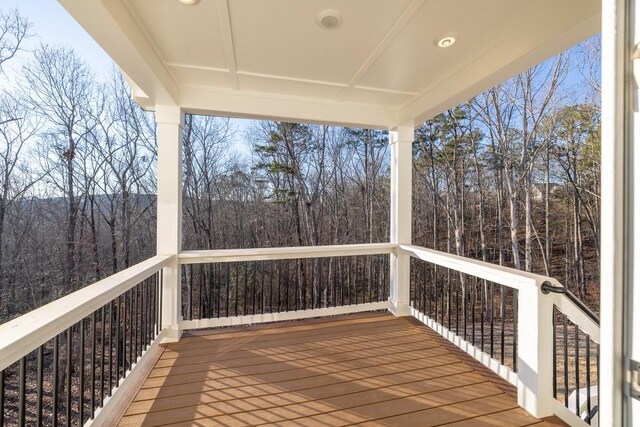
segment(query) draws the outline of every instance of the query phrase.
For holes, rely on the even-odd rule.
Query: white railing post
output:
[[[162,255],[176,255],[181,251],[182,241],[182,132],[184,124],[184,116],[180,108],[175,106],[156,106],[156,115],[158,152],[157,195],[157,254]],[[163,278],[162,325],[165,330],[165,341],[176,341],[180,338],[181,304],[180,264],[177,255],[170,265],[163,269]]]
[[[518,404],[534,416],[539,418],[553,415],[553,347],[553,299],[543,294],[537,286],[528,286],[518,290],[517,361],[517,369],[518,381],[517,386]]]
[[[390,238],[392,244],[411,244],[412,216],[412,145],[414,138],[414,128],[412,123],[397,128],[389,132],[389,141],[391,152],[390,181]],[[409,300],[410,256],[402,251],[397,250],[391,255],[390,270],[390,300],[391,304],[390,311],[397,316],[410,316]]]

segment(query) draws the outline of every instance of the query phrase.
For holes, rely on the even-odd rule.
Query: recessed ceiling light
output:
[[[452,46],[456,41],[456,40],[455,36],[451,35],[447,35],[442,37],[435,42],[436,46],[440,47],[441,48],[446,48]]]
[[[332,9],[328,9],[319,13],[316,20],[319,26],[325,29],[336,29],[341,25],[342,21],[342,16],[340,12],[336,10]]]
[[[184,5],[194,5],[200,1],[198,0],[176,0],[180,3]]]

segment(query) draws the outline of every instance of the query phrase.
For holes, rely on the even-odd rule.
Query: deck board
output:
[[[120,421],[120,426],[150,426],[161,425],[190,426],[301,425],[308,426],[373,425],[396,426],[464,425],[519,426],[545,423],[531,416],[517,406],[513,388],[431,330],[408,319],[376,313],[371,314],[210,331],[200,331],[167,346]]]

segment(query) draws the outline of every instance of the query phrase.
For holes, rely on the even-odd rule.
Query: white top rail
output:
[[[521,289],[528,286],[534,286],[538,287],[546,281],[554,285],[561,285],[558,281],[550,277],[540,275],[490,263],[463,257],[422,247],[410,245],[399,245],[400,250],[404,251],[413,257],[444,267],[515,289]]]
[[[567,316],[569,320],[578,326],[580,330],[589,335],[592,340],[599,344],[600,342],[600,326],[592,319],[579,307],[567,297],[563,294],[557,294],[553,293],[548,295],[548,296],[553,298],[554,305],[563,313]]]
[[[68,295],[6,323],[0,325],[0,371],[4,369],[27,354],[111,301],[160,270],[172,260],[173,256],[156,256],[142,262]]]
[[[373,244],[334,245],[324,246],[313,246],[273,248],[239,249],[217,250],[184,251],[179,254],[179,260],[181,264],[224,263],[229,262],[275,260],[333,257],[366,255],[389,254],[394,253],[398,245],[391,243],[377,243]]]
[[[438,265],[512,288],[519,289],[528,286],[540,287],[545,281],[554,286],[562,286],[557,280],[553,278],[476,260],[421,247],[409,245],[399,245],[400,249],[406,252],[411,256]],[[600,336],[600,326],[565,295],[557,293],[549,293],[545,297],[551,298],[560,311],[567,315],[569,319],[599,344]]]

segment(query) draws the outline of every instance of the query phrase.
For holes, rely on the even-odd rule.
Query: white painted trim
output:
[[[390,243],[372,244],[336,245],[330,246],[311,246],[276,248],[240,249],[224,250],[184,251],[179,254],[179,260],[181,264],[222,263],[229,262],[274,260],[351,256],[385,254],[390,254],[394,252],[397,245]]]
[[[121,295],[171,262],[175,257],[159,255],[146,260],[125,270],[110,276],[98,282],[52,302],[4,324],[0,325],[0,370],[4,369],[27,354],[111,301]]]
[[[183,84],[180,91],[180,105],[186,112],[198,114],[219,115],[228,117],[247,118],[261,120],[280,120],[336,126],[343,126],[387,130],[394,126],[397,121],[397,110],[384,105],[347,102],[341,102],[324,98],[313,98],[243,90],[238,91],[199,85]]]
[[[588,334],[593,341],[599,344],[600,342],[600,326],[589,317],[576,305],[563,294],[550,294],[546,297],[551,297],[554,303],[560,311],[568,317],[570,321],[577,325],[584,333]]]
[[[317,309],[293,311],[266,314],[207,319],[202,319],[186,321],[182,321],[180,325],[183,330],[194,329],[222,327],[246,325],[304,319],[331,316],[389,309],[390,305],[388,301],[379,302]]]
[[[625,192],[627,171],[626,146],[634,143],[628,140],[628,123],[627,90],[632,80],[627,56],[628,8],[635,2],[624,0],[602,0],[602,37],[601,78],[602,82],[601,99],[602,108],[601,133],[601,248],[600,284],[601,330],[599,385],[599,406],[600,426],[622,426],[624,421],[623,411],[624,359],[623,351],[624,343],[623,315],[624,311],[624,284],[627,279],[628,263],[633,264],[633,259],[628,259],[626,250],[632,235],[625,222],[629,202],[634,196]]]
[[[546,281],[554,285],[561,286],[559,282],[553,278],[493,264],[421,247],[401,244],[399,249],[408,253],[413,257],[483,279],[512,288],[521,290],[530,287],[537,287]]]
[[[93,419],[86,422],[84,426],[96,427],[113,425],[119,421],[112,418],[112,413],[120,405],[127,405],[131,402],[128,401],[129,393],[136,393],[139,388],[147,377],[156,362],[151,356],[164,338],[166,330],[162,330],[158,335],[142,354],[140,358],[127,372],[124,378],[120,379],[116,387],[112,388],[112,395],[105,399],[102,407],[97,409]]]
[[[411,309],[411,315],[422,323],[433,330],[458,347],[511,384],[517,387],[518,375],[506,366],[501,364],[497,359],[493,358],[488,354],[464,339],[457,335],[446,327],[436,322],[413,307]]]
[[[591,426],[577,416],[563,405],[562,403],[555,399],[553,399],[551,404],[554,415],[562,420],[572,427],[593,427],[599,425],[593,422]]]

